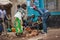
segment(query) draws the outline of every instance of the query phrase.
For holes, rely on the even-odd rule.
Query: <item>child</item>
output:
[[[9,28],[10,27],[11,29],[11,18],[9,14],[7,17],[8,21],[8,25],[7,28]]]

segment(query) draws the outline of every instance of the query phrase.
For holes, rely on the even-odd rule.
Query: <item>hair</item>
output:
[[[26,7],[26,4],[22,4],[21,7],[24,9],[26,9],[27,5]]]
[[[17,4],[17,8],[20,8],[22,6],[18,5]]]

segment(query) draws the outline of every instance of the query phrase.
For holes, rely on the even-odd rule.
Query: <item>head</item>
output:
[[[1,4],[1,9],[4,10],[4,6],[2,5]]]
[[[18,9],[22,6],[19,5],[17,5],[17,9]]]
[[[38,20],[41,21],[42,21],[41,16],[38,16]]]
[[[22,4],[21,6],[25,11],[27,6],[26,5],[26,4]]]
[[[36,15],[32,14],[31,18],[35,18],[35,16]]]
[[[35,10],[39,10],[37,8],[37,6],[33,5],[33,9]]]

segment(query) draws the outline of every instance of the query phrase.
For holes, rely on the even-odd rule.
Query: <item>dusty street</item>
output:
[[[11,36],[8,37],[4,36],[0,36],[0,40],[60,40],[60,29],[49,29],[47,35],[45,36],[42,34],[41,33],[37,36],[29,38],[25,37],[16,37],[14,33],[7,33]]]
[[[51,29],[53,30],[48,31],[47,38],[43,40],[60,40],[60,29]]]

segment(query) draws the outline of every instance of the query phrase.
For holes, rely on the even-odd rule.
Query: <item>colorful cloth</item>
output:
[[[15,22],[14,20],[15,24],[15,26],[14,24],[16,31],[16,33],[22,33],[23,32],[23,28],[21,24],[22,17],[21,18],[22,14],[21,16],[21,12],[18,11],[15,15],[14,18],[15,16]]]
[[[20,18],[16,18],[15,21],[15,25],[16,33],[22,33],[23,31],[23,27],[21,25],[21,20],[18,19]]]

